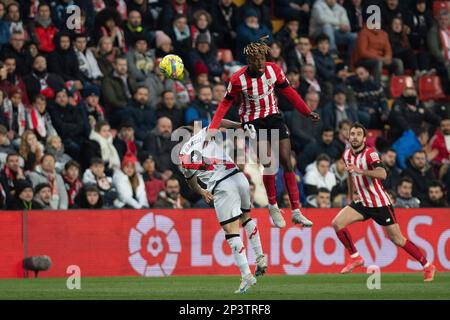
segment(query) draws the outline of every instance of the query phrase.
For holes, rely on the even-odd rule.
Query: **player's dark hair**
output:
[[[367,134],[367,131],[365,127],[360,123],[359,122],[355,122],[355,124],[354,122],[350,128],[350,132],[353,128],[359,128],[363,130],[363,134],[365,138]]]
[[[271,52],[271,48],[270,47],[266,42],[266,40],[270,37],[267,35],[260,38],[260,39],[245,46],[243,51],[246,56],[257,56],[262,54],[266,56],[269,56]]]
[[[330,190],[329,190],[326,188],[322,187],[317,189],[317,194],[322,193],[326,193],[330,194],[331,193]]]

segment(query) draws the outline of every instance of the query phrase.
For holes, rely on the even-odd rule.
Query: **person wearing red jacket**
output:
[[[43,2],[38,5],[38,11],[34,21],[30,25],[30,35],[32,35],[33,39],[38,45],[39,50],[44,53],[52,53],[55,49],[55,45],[53,40],[58,30],[53,23],[51,19],[51,11],[50,7],[47,3]]]
[[[299,194],[294,169],[290,160],[291,150],[291,145],[289,137],[289,131],[278,108],[274,90],[284,95],[294,108],[303,115],[309,117],[315,122],[320,120],[320,116],[316,113],[311,111],[295,90],[291,87],[284,73],[277,64],[266,61],[266,57],[270,55],[270,48],[263,38],[249,44],[243,49],[249,65],[243,67],[232,76],[225,95],[218,107],[208,129],[210,138],[218,128],[221,120],[225,115],[235,100],[240,96],[241,98],[240,116],[243,127],[255,127],[257,136],[259,150],[269,150],[277,144],[279,145],[279,154],[281,166],[284,171],[284,177],[289,195],[292,211],[292,222],[308,227],[312,227],[312,222],[302,215],[300,208]],[[282,229],[286,224],[276,201],[275,174],[265,171],[263,179],[269,202],[269,212],[275,225]],[[270,141],[259,137],[259,129],[267,129],[267,137],[271,136],[273,130],[278,130],[279,136],[279,141]]]
[[[438,152],[437,156],[434,158],[434,162],[435,162],[439,165],[450,162],[450,119],[442,119],[440,123],[440,129],[436,131],[430,142],[432,150],[437,150]]]

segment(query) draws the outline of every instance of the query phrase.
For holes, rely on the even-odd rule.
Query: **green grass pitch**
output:
[[[227,300],[234,299],[250,300],[257,299],[372,299],[450,299],[450,273],[437,273],[434,282],[424,284],[421,272],[405,274],[381,274],[381,290],[369,290],[366,285],[368,274],[339,275],[331,274],[296,276],[275,276],[267,275],[258,279],[258,283],[246,294],[240,295],[232,294],[239,284],[239,276],[195,276],[155,278],[129,277],[95,278],[81,278],[81,290],[67,290],[65,278],[19,279],[6,279],[0,280],[0,299],[172,299],[223,299]]]

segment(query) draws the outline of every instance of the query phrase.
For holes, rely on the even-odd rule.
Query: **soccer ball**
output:
[[[182,60],[178,55],[171,54],[164,56],[164,57],[160,62],[159,66],[160,70],[165,77],[172,79],[182,79],[184,71],[184,65]]]

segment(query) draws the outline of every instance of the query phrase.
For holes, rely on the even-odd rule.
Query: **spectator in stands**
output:
[[[436,69],[438,74],[441,78],[443,88],[447,95],[450,95],[450,12],[441,12],[437,20],[437,22],[429,31],[427,37],[428,48],[433,58]]]
[[[421,203],[421,207],[428,208],[436,208],[449,207],[448,202],[447,204],[446,198],[445,189],[443,185],[440,181],[434,180],[436,181],[431,182],[428,187],[428,196],[426,200],[422,202]]]
[[[122,161],[121,170],[116,170],[113,177],[113,184],[117,190],[118,194],[118,201],[116,201],[120,208],[126,207],[124,208],[140,209],[149,207],[145,190],[144,182],[140,173],[136,169],[137,158],[133,154],[127,153]]]
[[[80,191],[79,195],[77,197],[75,206],[79,209],[87,209],[96,210],[105,208],[103,202],[103,198],[97,186],[93,185],[88,185],[83,187]]]
[[[198,90],[198,98],[190,107],[186,109],[184,120],[185,124],[192,125],[196,121],[201,121],[203,127],[208,126],[217,107],[218,106],[212,103],[212,90],[210,86],[201,86]]]
[[[416,89],[413,87],[406,87],[403,92],[403,95],[396,100],[389,115],[389,120],[390,128],[388,135],[389,140],[393,142],[399,138],[403,133],[405,131],[410,129],[416,131],[421,128],[426,123],[437,126],[440,120],[439,117],[427,109],[418,99]]]
[[[333,52],[337,50],[337,45],[346,45],[347,49],[347,58],[349,59],[353,49],[357,36],[357,34],[351,31],[350,24],[346,10],[335,0],[322,0],[314,3],[311,15],[310,24],[309,35],[315,38],[324,33],[327,35],[330,41],[330,48]]]
[[[356,68],[356,75],[352,76],[347,79],[347,84],[351,90],[356,100],[358,107],[358,117],[360,122],[364,124],[366,128],[375,129],[383,129],[384,125],[387,121],[389,113],[389,110],[387,106],[387,102],[383,87],[372,79],[368,70],[363,65],[358,65]]]
[[[25,180],[21,180],[17,182],[16,190],[16,194],[7,202],[7,210],[36,210],[43,209],[41,205],[33,199],[34,194],[32,185],[29,181]]]
[[[111,133],[111,129],[109,124],[106,120],[101,120],[96,123],[95,130],[91,130],[89,137],[89,141],[86,142],[83,148],[83,164],[85,168],[90,165],[92,158],[101,158],[104,162],[106,169],[110,172],[120,168],[121,162],[119,155],[113,143],[113,137]]]
[[[190,202],[182,197],[180,193],[180,185],[177,179],[171,178],[165,181],[165,190],[159,193],[157,202],[154,204],[154,208],[163,209],[178,209],[189,208],[191,207]]]
[[[239,22],[239,14],[238,7],[234,4],[232,0],[220,0],[213,4],[212,5],[211,13],[212,15],[212,20],[211,31],[217,34],[216,44],[218,48],[226,48],[234,51],[234,45],[237,34],[236,33],[237,26]]]
[[[312,164],[307,168],[304,181],[305,193],[308,195],[312,195],[317,194],[318,188],[325,188],[331,192],[337,183],[335,176],[330,170],[331,160],[329,156],[325,154],[320,154]]]
[[[47,100],[53,100],[55,97],[55,92],[65,87],[64,81],[61,76],[53,73],[48,72],[47,67],[47,62],[46,58],[42,55],[38,55],[34,58],[31,73],[24,77],[24,82],[27,89],[28,96],[32,101],[37,95],[41,94],[45,96]],[[16,59],[17,63],[19,61]]]
[[[115,202],[117,198],[117,191],[113,184],[112,176],[105,173],[105,165],[104,161],[100,158],[92,158],[89,167],[84,172],[82,179],[82,181],[85,186],[92,185],[96,186],[98,189],[103,203],[106,208],[113,208]]]
[[[52,21],[51,16],[51,9],[49,4],[45,2],[39,2],[38,9],[37,13],[33,22],[30,23],[29,28],[29,33],[33,42],[39,45],[38,46],[39,51],[43,53],[52,53],[55,49],[55,45],[53,40],[58,30]]]
[[[180,95],[183,95],[182,91],[186,88],[184,84],[189,80],[184,79],[181,81],[168,78],[162,73],[159,67],[160,59],[157,60],[156,59],[153,72],[149,74],[144,85],[148,86],[150,94],[149,97],[150,101],[149,103],[152,108],[156,108],[157,104],[161,102],[161,98],[162,94],[165,90],[170,90],[174,92],[180,91]]]
[[[328,82],[333,80],[335,76],[335,65],[334,60],[330,52],[330,44],[329,37],[325,34],[321,34],[316,38],[317,48],[312,50],[313,55],[315,63],[315,67],[317,72],[317,77],[324,82]]]
[[[37,166],[35,170],[29,173],[28,175],[34,187],[41,183],[48,183],[52,188],[56,188],[58,192],[59,197],[58,208],[60,210],[64,210],[68,209],[68,195],[66,191],[64,181],[61,175],[56,172],[55,167],[56,161],[53,155],[47,153],[42,157],[41,161],[41,165]]]
[[[285,19],[285,22],[282,28],[275,34],[275,38],[281,45],[281,51],[284,57],[287,58],[289,52],[295,49],[296,44],[301,33],[299,30],[300,26],[299,21],[297,17],[293,17]],[[303,28],[307,28],[307,25],[303,25],[302,24]]]
[[[336,185],[333,189],[333,203],[334,203],[333,207],[341,207],[345,205],[346,200],[346,196],[348,193],[348,174],[344,160],[340,155],[331,166],[330,170],[335,176],[336,181]]]
[[[312,123],[312,121],[301,115],[297,110],[293,110],[290,115],[286,117],[286,123],[290,131],[292,138],[292,146],[293,150],[297,153],[301,152],[305,146],[312,142],[316,141],[320,135],[321,131],[321,123]],[[316,112],[318,105],[319,105],[320,97],[318,93],[313,91],[307,93],[305,101],[309,107],[311,111]]]
[[[132,1],[127,1],[128,17],[132,11],[136,11],[140,13],[140,16],[142,21],[142,25],[149,30],[154,30],[157,25],[158,14],[161,9],[162,11],[162,6],[161,1],[155,1],[151,3],[141,0],[130,0]],[[155,12],[155,16],[153,16],[153,12]]]
[[[6,162],[6,158],[8,154],[15,151],[15,150],[8,138],[8,132],[7,128],[3,125],[0,124],[0,167],[1,169]]]
[[[242,21],[246,19],[246,15],[249,10],[254,10],[257,15],[258,21],[268,30],[272,30],[272,25],[270,7],[266,4],[264,0],[245,0],[245,3],[239,8],[240,18],[239,20]]]
[[[71,45],[71,40],[69,34],[59,33],[53,38],[56,48],[48,57],[48,71],[57,74],[62,77],[65,82],[72,81],[74,82],[74,85],[77,90],[82,90],[82,85],[81,81],[83,77],[81,72],[79,66],[78,60],[74,50]]]
[[[127,59],[120,57],[116,57],[113,66],[114,70],[111,74],[104,77],[102,81],[102,95],[104,98],[106,107],[110,122],[113,128],[116,128],[120,122],[120,110],[123,110],[130,101],[134,92],[137,87],[136,79],[128,73]]]
[[[121,118],[124,119],[128,119],[132,120],[135,125],[135,138],[138,143],[142,144],[147,134],[155,127],[156,123],[156,114],[153,108],[150,107],[149,103],[150,99],[149,98],[150,92],[146,86],[139,86],[133,95],[133,98],[127,106],[123,112]]]
[[[138,11],[133,9],[128,11],[128,19],[124,26],[124,32],[125,40],[127,48],[131,47],[136,43],[137,39],[143,39],[148,40],[148,32],[147,28],[143,24],[141,13]]]
[[[395,190],[396,186],[397,186],[400,179],[400,175],[399,171],[396,166],[396,152],[393,148],[389,148],[384,150],[381,157],[382,162],[387,173],[387,178],[384,180],[382,180],[382,184],[385,190]]]
[[[82,95],[83,99],[80,104],[80,107],[83,113],[83,118],[89,122],[84,126],[89,128],[87,131],[93,130],[97,122],[105,119],[105,112],[103,107],[99,104],[100,89],[96,86],[91,85],[89,86],[85,86],[82,91]]]
[[[347,99],[346,92],[343,86],[335,86],[333,94],[334,97],[332,102],[325,106],[322,112],[322,119],[324,126],[333,128],[338,131],[340,121],[344,120],[348,120],[352,122],[357,122],[359,119],[357,113],[354,108],[347,103]]]
[[[370,30],[366,25],[358,34],[355,50],[352,57],[352,63],[362,65],[368,69],[373,75],[374,79],[377,84],[381,83],[382,68],[387,68],[392,74],[401,75],[404,73],[403,64],[401,60],[392,57],[392,49],[389,40],[388,34],[377,26]]]
[[[311,6],[312,1],[308,0],[284,0],[282,1],[277,1],[275,8],[275,14],[277,17],[285,19],[288,23],[291,21],[296,21],[297,25],[297,30],[302,34],[308,34],[310,16]]]
[[[334,138],[333,143],[336,147],[338,150],[338,155],[342,155],[346,148],[348,147],[349,143],[349,136],[350,128],[352,124],[352,122],[347,119],[345,119],[340,121],[338,125],[338,129],[337,133]]]
[[[418,63],[418,58],[415,54],[411,47],[407,33],[407,28],[404,24],[402,19],[398,17],[392,18],[391,24],[389,30],[389,38],[392,49],[392,53],[394,58],[402,60],[405,68],[411,69],[418,76],[422,75],[421,74]]]
[[[8,42],[11,35],[9,26],[8,22],[3,19],[3,16],[5,12],[5,5],[4,3],[0,3],[0,48]]]
[[[114,69],[113,65],[116,58],[120,56],[120,50],[113,46],[112,38],[104,36],[99,39],[97,47],[95,51],[95,57],[99,66],[100,70],[104,76],[110,75]]]
[[[53,192],[51,185],[47,183],[40,183],[35,187],[35,191],[34,200],[41,206],[43,210],[57,210],[58,206],[59,198],[58,192],[54,193]],[[57,191],[56,189],[53,190]]]
[[[171,141],[171,136],[173,129],[172,123],[169,118],[163,117],[158,119],[156,127],[145,137],[142,150],[147,152],[155,158],[156,166],[157,170],[164,173],[165,170],[172,171],[176,168],[171,159],[172,148],[176,145],[176,141]]]
[[[401,178],[397,187],[397,195],[396,200],[395,207],[400,208],[416,208],[420,207],[421,201],[416,197],[414,197],[412,192],[413,188],[413,181],[409,176]]]
[[[121,19],[119,13],[115,10],[108,9],[104,9],[98,13],[95,17],[95,21],[93,33],[96,37],[93,41],[97,42],[99,38],[106,36],[111,38],[114,47],[118,47],[123,54],[126,50],[126,45],[124,32],[122,28],[120,27],[121,23]]]
[[[399,4],[399,0],[384,0],[384,2],[381,6],[382,26],[382,28],[386,30],[387,31],[390,27],[394,18],[402,18],[404,14],[404,13]]]
[[[363,13],[362,0],[352,0],[350,1],[344,1],[344,6],[347,12],[348,17],[350,24],[351,32],[358,33],[362,28],[364,24],[363,15]]]
[[[38,164],[39,164],[44,152],[44,148],[41,143],[37,140],[36,136],[32,130],[26,130],[21,137],[19,149],[19,153],[24,160],[24,169],[27,173],[27,171],[33,171]]]
[[[28,34],[26,34],[26,29],[20,13],[21,11],[18,3],[16,2],[12,2],[7,6],[6,11],[6,13],[3,19],[9,23],[10,33],[19,32],[24,33],[24,34],[28,39]]]
[[[130,120],[123,120],[120,125],[119,129],[119,133],[115,137],[113,142],[115,147],[118,152],[120,159],[122,159],[126,153],[131,153],[137,156],[137,147],[135,141],[135,127],[134,123]]]
[[[210,30],[211,25],[212,21],[212,16],[205,10],[200,10],[193,13],[193,22],[191,26],[191,33],[192,43],[196,45],[198,41],[198,37],[202,35],[212,49],[216,49],[216,36]]]
[[[139,83],[145,83],[146,79],[154,69],[154,58],[153,54],[149,49],[148,43],[146,37],[143,35],[133,37],[134,41],[128,52],[126,54],[126,58],[130,75]]]
[[[35,96],[35,97],[31,106],[28,110],[27,115],[27,127],[34,132],[39,141],[44,143],[48,137],[57,135],[56,130],[53,125],[50,114],[47,109],[47,101],[44,95],[39,94]]]
[[[211,41],[206,34],[199,34],[196,38],[195,45],[195,49],[191,51],[190,56],[190,65],[194,67],[198,61],[202,62],[208,69],[209,81],[220,82],[220,80],[224,71],[224,68],[222,64],[217,58],[217,51],[211,47]]]
[[[159,30],[155,32],[155,43],[156,47],[155,54],[155,59],[162,58],[168,54],[172,54],[174,53],[174,49],[173,47],[171,38],[166,34],[162,31]]]
[[[82,82],[89,82],[99,84],[100,80],[103,76],[98,63],[95,57],[95,55],[91,48],[87,48],[87,38],[86,34],[77,34],[75,36],[73,49],[77,57],[79,69],[81,73],[81,78]]]
[[[433,25],[433,19],[431,11],[427,7],[427,0],[415,0],[415,6],[403,18],[410,31],[408,35],[411,47],[416,53],[418,62],[419,70],[430,70],[431,57],[427,47],[427,34]]]
[[[60,137],[56,135],[53,135],[48,137],[45,150],[47,154],[48,153],[52,154],[55,158],[56,162],[55,167],[56,172],[60,174],[62,174],[62,173],[67,162],[71,160],[72,159],[69,155],[65,153],[64,146],[62,142]]]
[[[416,151],[413,155],[407,165],[407,168],[402,172],[402,176],[411,178],[413,182],[413,196],[417,197],[422,201],[426,201],[428,187],[431,182],[435,179],[434,173],[427,163],[426,153],[423,151]]]
[[[334,159],[339,155],[339,151],[337,147],[333,144],[334,133],[334,129],[330,127],[324,127],[322,131],[321,137],[320,141],[314,141],[309,143],[305,148],[302,153],[298,155],[298,165],[301,171],[304,172],[308,165],[312,163],[318,156],[322,154],[326,154],[329,158]]]
[[[317,190],[317,194],[315,195],[311,195],[308,197],[308,201],[306,207],[311,208],[331,208],[331,192],[326,188],[322,187]]]
[[[158,25],[163,26],[166,28],[170,26],[173,21],[177,19],[177,17],[182,16],[186,17],[186,22],[189,18],[189,22],[191,20],[193,12],[191,4],[188,5],[186,0],[178,0],[176,1],[170,1],[165,3],[162,11],[160,15],[160,20]]]
[[[434,159],[435,164],[440,165],[449,163],[450,159],[450,119],[442,119],[440,122],[440,127],[436,131],[430,142],[431,148],[433,150],[437,150],[437,155]]]
[[[165,186],[163,179],[163,177],[160,173],[156,171],[155,161],[152,155],[147,152],[143,152],[140,156],[140,162],[144,170],[143,176],[147,197],[148,202],[151,207],[156,203],[159,193],[164,190]]]
[[[167,90],[162,93],[162,101],[158,106],[156,111],[156,115],[157,119],[164,117],[169,118],[172,122],[174,128],[178,128],[184,124],[183,111],[176,104],[175,94],[171,91]]]
[[[173,26],[165,31],[170,38],[171,38],[175,53],[179,55],[184,61],[189,61],[188,56],[189,58],[189,52],[192,47],[192,41],[190,29],[188,23],[186,16],[181,14],[176,16],[173,22],[169,22],[163,26]]]
[[[303,66],[304,66],[310,63],[313,67],[315,63],[313,55],[311,51],[311,42],[308,37],[303,35],[295,40],[295,44],[296,44],[294,48],[288,52],[286,52],[287,58],[286,57],[287,65],[288,69],[294,69],[303,70]]]
[[[16,60],[17,70],[18,74],[23,77],[30,73],[31,67],[33,63],[33,60],[30,53],[24,46],[25,42],[25,37],[24,33],[20,32],[12,32],[10,38],[9,43],[3,46],[0,55],[2,61],[7,57],[12,57]]]
[[[12,140],[20,138],[23,134],[26,128],[27,123],[26,122],[27,114],[27,110],[25,106],[22,102],[22,93],[20,89],[16,88],[10,91],[9,97],[6,97],[3,102],[3,109],[6,119],[6,124],[10,133],[10,139]]]
[[[271,47],[271,57],[272,61],[276,64],[285,72],[287,71],[287,65],[284,58],[282,54],[282,44],[278,41],[273,41],[270,47]]]
[[[83,125],[84,121],[78,107],[75,107],[69,104],[69,97],[67,89],[63,88],[56,92],[55,102],[50,111],[52,122],[55,128],[62,140],[66,151],[72,158],[77,159],[80,157],[80,148],[82,143],[85,138],[85,133]]]
[[[0,84],[0,88],[5,92],[8,97],[12,91],[17,88],[21,90],[22,94],[22,101],[27,107],[30,103],[28,96],[26,87],[22,77],[17,73],[16,66],[16,59],[12,56],[7,56],[3,58],[4,66],[6,69],[6,74],[4,79],[3,76],[3,70],[0,71],[0,77],[1,75]]]
[[[269,36],[268,40],[272,41],[271,29],[266,26],[263,21],[260,21],[258,17],[258,13],[254,8],[249,8],[244,10],[244,5],[242,8],[242,19],[239,19],[242,21],[239,25],[236,30],[237,33],[236,44],[238,54],[238,58],[240,62],[245,64],[246,60],[245,56],[243,52],[243,48],[248,44],[252,42],[256,41],[265,36]],[[262,2],[261,0],[247,0],[250,1],[257,1]]]
[[[68,202],[69,208],[76,208],[76,198],[82,189],[83,185],[80,179],[80,166],[75,160],[71,160],[66,163],[64,170],[64,175],[63,177],[65,185],[65,189],[68,195]]]
[[[324,100],[331,95],[332,91],[332,86],[329,82],[325,84],[321,80],[316,77],[316,70],[314,65],[308,63],[303,66],[302,71],[299,90],[308,92],[313,91],[318,93],[323,96]]]
[[[7,155],[6,159],[6,163],[0,172],[0,181],[7,200],[15,194],[16,187],[17,181],[26,179],[23,170],[21,166],[21,159],[19,154],[15,152],[12,152]]]

